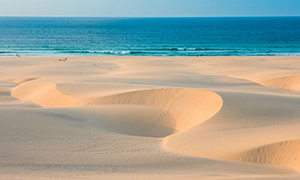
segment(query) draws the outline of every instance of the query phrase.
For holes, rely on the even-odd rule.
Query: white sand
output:
[[[294,57],[121,57],[69,57],[67,62],[61,62],[55,57],[13,57],[0,59],[0,179],[26,180],[37,179],[53,180],[60,179],[157,179],[162,180],[203,179],[300,179],[300,57]]]

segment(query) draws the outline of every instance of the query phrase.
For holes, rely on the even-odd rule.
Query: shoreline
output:
[[[76,58],[93,58],[100,57],[112,58],[125,57],[125,58],[129,57],[144,58],[142,57],[155,58],[181,58],[179,57],[189,58],[198,57],[196,56],[115,56],[111,55],[113,56],[21,56],[19,57],[26,58],[54,58],[59,57]],[[231,57],[235,58],[240,57],[254,57],[273,58],[287,58],[289,57],[300,58],[300,56],[224,56],[220,55],[222,56],[197,56],[200,58],[202,57],[207,58],[212,57],[210,58],[217,57]],[[0,56],[0,58],[4,59],[5,58],[19,58],[15,56]]]

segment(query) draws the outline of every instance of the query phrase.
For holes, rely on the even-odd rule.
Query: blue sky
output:
[[[300,0],[0,0],[0,16],[55,16],[88,17],[200,17],[223,16],[300,16]]]

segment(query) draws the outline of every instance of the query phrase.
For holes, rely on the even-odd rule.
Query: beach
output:
[[[155,179],[159,180],[202,179],[224,180],[239,179],[300,179],[300,57],[227,56],[195,57],[102,56],[103,57],[67,57],[67,61],[59,61],[60,57],[0,57],[0,179],[10,180],[103,179]]]

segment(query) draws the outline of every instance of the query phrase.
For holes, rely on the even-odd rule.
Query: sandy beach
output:
[[[10,57],[0,58],[0,179],[10,180],[105,179],[119,180],[124,179],[188,180],[201,179],[223,180],[240,179],[300,179],[300,57],[122,57],[68,57],[68,61],[59,61],[60,57]]]

